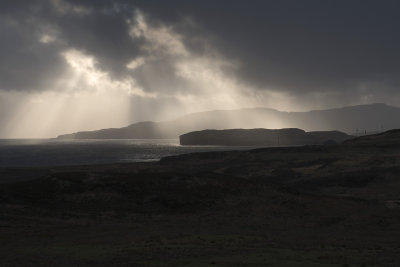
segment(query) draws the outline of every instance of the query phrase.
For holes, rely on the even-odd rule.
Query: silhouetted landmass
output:
[[[163,158],[160,162],[38,168],[0,168],[0,266],[252,266],[400,266],[400,260],[400,179],[400,130],[392,130],[381,134],[356,138],[335,146],[319,146],[278,147],[239,151],[196,153]]]
[[[345,145],[358,146],[367,146],[367,147],[374,143],[375,146],[382,147],[389,146],[391,147],[396,146],[396,147],[400,146],[400,129],[394,129],[385,132],[371,135],[368,135],[353,139],[345,141],[344,143]]]
[[[177,138],[184,133],[208,129],[215,129],[220,130],[225,129],[248,128],[266,128],[270,129],[285,128],[299,128],[308,131],[329,131],[336,130],[351,134],[356,133],[361,134],[397,128],[400,128],[400,108],[390,106],[383,104],[371,104],[324,110],[318,110],[306,112],[283,112],[272,109],[264,108],[257,108],[234,110],[222,110],[203,112],[186,115],[175,120],[160,122],[140,122],[121,128],[106,129],[95,131],[80,132],[71,134],[61,135],[57,138],[70,139],[148,139]]]
[[[121,128],[116,128],[104,129],[96,131],[86,131],[69,134],[58,136],[58,138],[63,139],[155,139],[174,138],[176,133],[176,129],[169,129],[168,124],[161,122],[140,122]]]
[[[304,130],[293,128],[287,129],[240,129],[218,130],[206,130],[187,133],[180,136],[180,145],[214,145],[237,146],[283,146],[306,145],[312,145],[323,144],[327,142],[331,143],[340,143],[348,139],[352,138],[352,136],[336,131],[331,131],[305,132]]]

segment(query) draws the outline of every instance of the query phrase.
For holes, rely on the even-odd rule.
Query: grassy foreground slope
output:
[[[400,132],[395,130],[378,135],[357,138],[336,146],[313,146],[260,149],[245,151],[198,153],[165,158],[160,162],[32,169],[1,169],[0,190],[0,266],[130,266],[400,266]]]

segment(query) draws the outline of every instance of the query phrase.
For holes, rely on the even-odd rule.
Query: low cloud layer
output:
[[[399,81],[400,53],[398,49],[400,42],[398,11],[400,6],[397,1],[273,1],[253,1],[249,3],[226,1],[124,1],[27,0],[13,1],[0,2],[0,59],[0,137],[44,137],[73,131],[122,126],[140,120],[164,120],[187,113],[205,110],[263,106],[286,110],[305,110],[363,103],[384,102],[394,105],[400,105]]]

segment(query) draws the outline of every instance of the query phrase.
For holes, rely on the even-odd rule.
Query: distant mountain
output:
[[[135,123],[125,127],[73,133],[59,136],[58,138],[69,139],[142,139],[177,138],[184,133],[208,129],[262,128],[272,129],[287,128],[299,128],[309,131],[327,131],[336,130],[348,133],[357,133],[361,134],[397,128],[400,128],[400,108],[381,104],[370,104],[323,110],[315,110],[307,112],[284,112],[267,108],[255,108],[232,110],[219,110],[189,114],[170,121],[156,122],[143,122]]]
[[[306,132],[303,130],[295,128],[289,128],[285,129],[240,129],[218,130],[206,130],[187,133],[180,136],[180,145],[210,145],[245,146],[287,146],[300,145],[333,144],[342,142],[353,137],[344,133],[336,131],[332,131]]]

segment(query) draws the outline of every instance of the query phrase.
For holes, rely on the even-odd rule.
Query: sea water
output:
[[[49,139],[0,139],[0,167],[30,167],[53,166],[99,164],[137,162],[155,161],[159,160],[163,157],[196,152],[216,151],[239,150],[250,149],[251,147],[208,146],[181,146],[178,139],[160,139],[152,140],[146,139],[112,140],[71,140]]]

